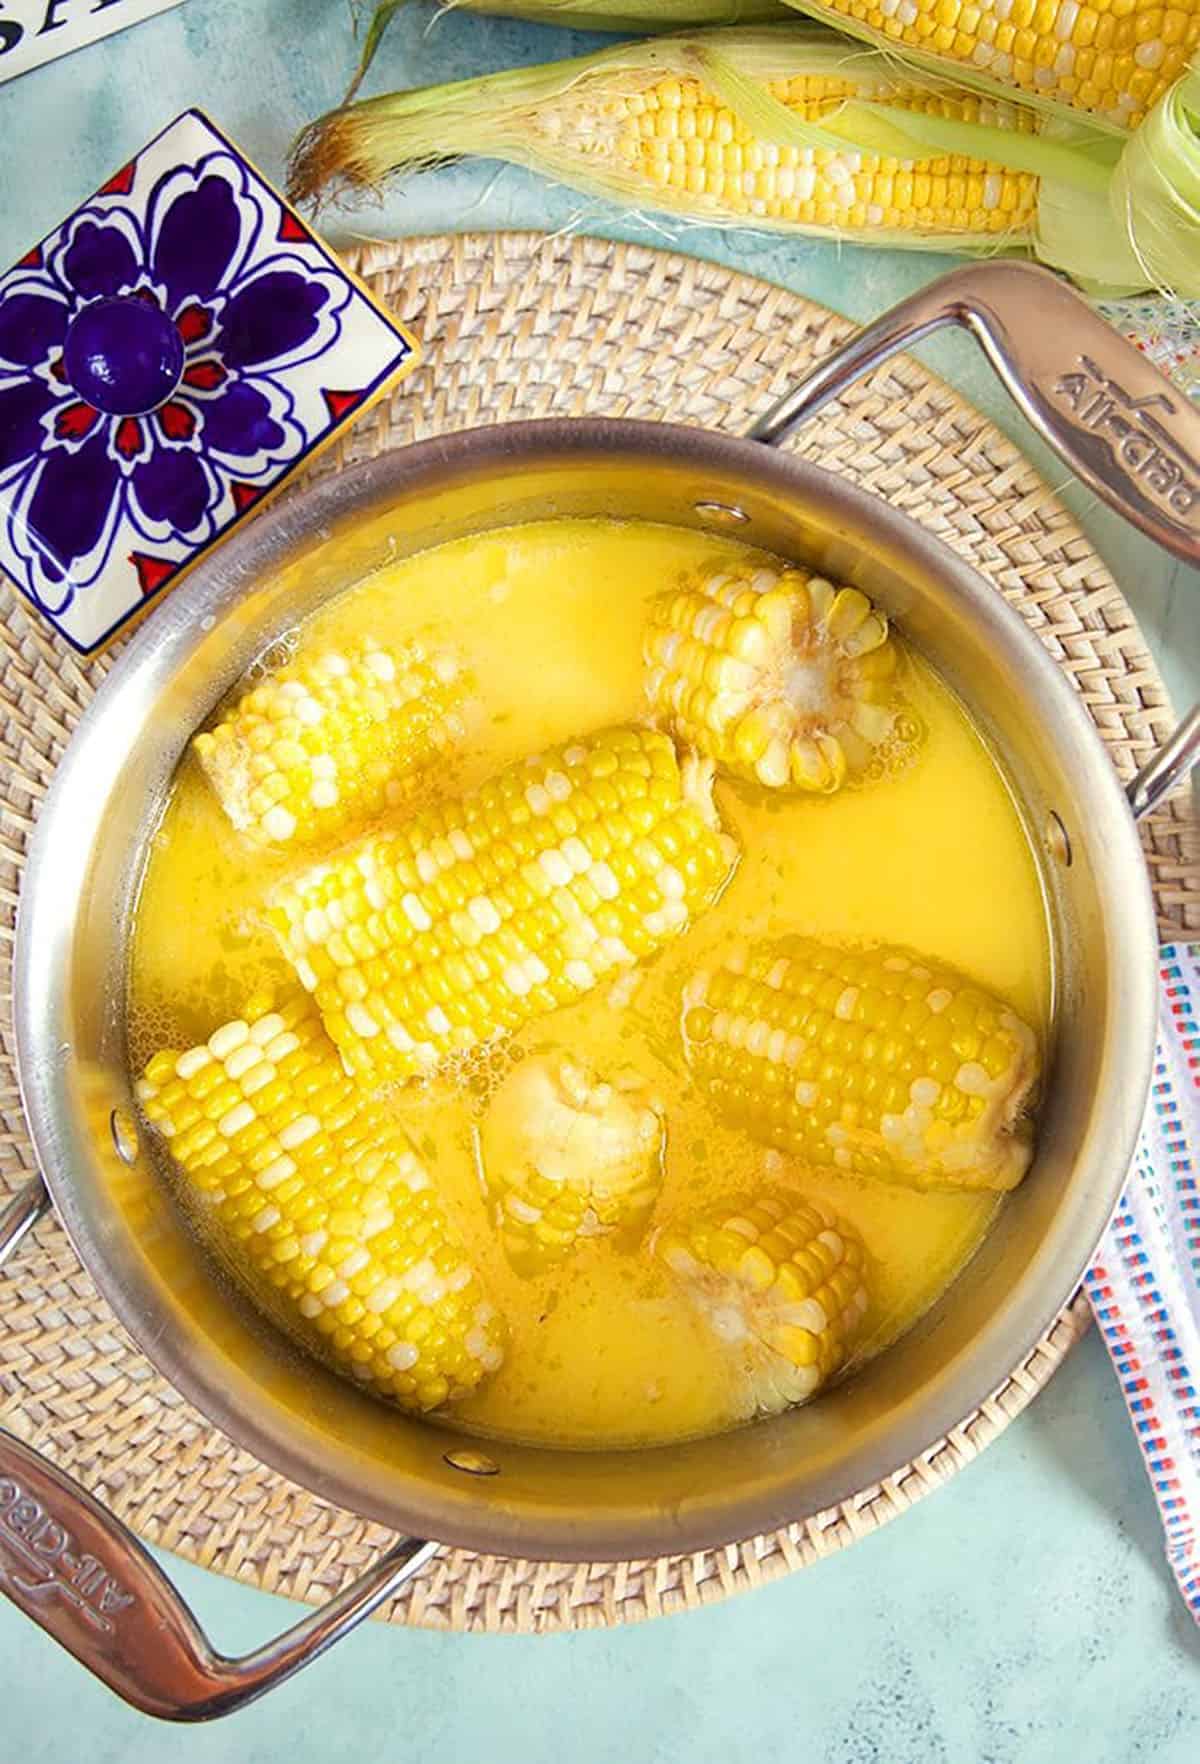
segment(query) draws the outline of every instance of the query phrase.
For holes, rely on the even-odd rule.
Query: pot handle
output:
[[[12,1256],[26,1235],[51,1208],[50,1194],[39,1172],[27,1180],[0,1212],[0,1268]]]
[[[787,438],[795,427],[897,351],[949,323],[970,331],[1025,416],[1044,439],[1097,495],[1165,549],[1193,565],[1200,565],[1200,414],[1169,380],[1062,281],[1045,269],[1012,260],[956,269],[899,303],[814,367],[750,429],[748,438],[774,446]]]
[[[1126,788],[1126,796],[1135,821],[1144,819],[1166,795],[1185,779],[1200,762],[1200,705],[1195,705],[1164,744],[1129,782]]]
[[[374,1612],[437,1552],[437,1543],[402,1538],[352,1584],[275,1639],[237,1659],[215,1651],[184,1600],[133,1533],[75,1481],[29,1447],[0,1430],[0,1591],[122,1699],[144,1713],[174,1721],[201,1721],[227,1714],[260,1696],[315,1659]],[[0,1217],[0,1264],[50,1204],[40,1176],[27,1183]]]

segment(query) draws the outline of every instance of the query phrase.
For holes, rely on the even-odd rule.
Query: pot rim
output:
[[[1140,1125],[1155,1043],[1157,935],[1140,841],[1102,739],[1066,677],[996,587],[931,534],[875,497],[814,465],[751,441],[689,426],[607,418],[555,418],[485,426],[392,449],[290,495],[236,532],[153,612],[115,663],[79,722],[45,795],[30,841],[18,908],[14,962],[14,1031],[18,1082],[31,1138],[61,1221],[81,1261],[139,1347],[167,1380],[212,1423],[269,1466],[324,1498],[363,1517],[463,1548],[535,1559],[618,1560],[715,1547],[833,1507],[925,1453],[974,1410],[1025,1360],[1077,1285],[1119,1194]],[[805,1499],[807,1514],[783,1510],[779,1492],[698,1499],[665,1517],[590,1515],[586,1524],[558,1508],[529,1515],[479,1502],[465,1477],[462,1495],[434,1498],[399,1478],[385,1500],[356,1482],[351,1452],[345,1469],[316,1463],[294,1443],[272,1407],[251,1414],[229,1397],[211,1353],[197,1365],[197,1342],[156,1328],[154,1289],[133,1290],[117,1276],[65,1164],[56,1120],[69,1108],[52,1007],[70,943],[37,879],[56,862],[55,839],[75,789],[80,752],[115,719],[123,688],[165,647],[179,662],[205,620],[229,615],[246,588],[331,523],[359,507],[382,508],[389,496],[462,467],[512,466],[514,455],[630,454],[647,457],[703,455],[705,465],[757,479],[800,506],[816,504],[862,530],[883,530],[898,560],[937,575],[1003,648],[1019,650],[1021,666],[1055,702],[1083,771],[1079,782],[1090,813],[1106,828],[1105,847],[1138,868],[1138,897],[1125,900],[1114,954],[1125,1010],[1118,1092],[1104,1095],[1106,1167],[1089,1186],[1070,1261],[1036,1260],[1038,1303],[1005,1330],[993,1324],[972,1339],[968,1365],[952,1364],[933,1398],[889,1428],[884,1459],[878,1440],[851,1448],[841,1469]],[[549,1448],[521,1448],[558,1460],[581,1455]],[[870,1476],[853,1466],[874,1450]],[[629,1458],[630,1452],[586,1454],[596,1460]],[[641,1459],[677,1446],[638,1450]]]

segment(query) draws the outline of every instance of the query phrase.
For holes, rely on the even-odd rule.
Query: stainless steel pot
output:
[[[143,1548],[73,1482],[12,1438],[0,1437],[0,1582],[5,1593],[130,1703],[157,1715],[193,1720],[227,1712],[287,1676],[387,1598],[437,1548],[426,1537],[483,1551],[547,1558],[632,1558],[696,1549],[774,1528],[837,1502],[921,1453],[988,1395],[1033,1345],[1075,1286],[1118,1195],[1142,1114],[1155,1034],[1155,923],[1134,820],[1098,736],[1065,677],[990,584],[900,514],[822,471],[767,448],[884,354],[948,321],[972,330],[1032,421],[1094,489],[1177,555],[1200,562],[1200,414],[1052,276],[1021,265],[959,270],[871,326],[740,440],[680,427],[597,420],[536,422],[483,429],[401,450],[342,474],[254,522],[199,568],[128,645],[81,722],[42,807],[26,870],[17,932],[15,1009],[21,1091],[45,1182],[76,1249],[126,1327],[163,1374],[235,1441],[317,1494],[395,1529],[402,1539],[365,1577],[278,1642],[237,1662],[217,1656]],[[190,1239],[160,1177],[154,1145],[137,1142],[123,1029],[128,931],[148,840],[188,737],[270,637],[377,563],[462,534],[550,513],[635,515],[692,527],[734,528],[750,542],[815,562],[881,600],[961,696],[990,737],[1020,797],[1042,865],[1056,936],[1056,1040],[1035,1165],[960,1285],[899,1345],[818,1404],[726,1436],[655,1450],[583,1453],[490,1443],[485,1455],[439,1422],[405,1419],[303,1358],[232,1295]],[[1200,740],[1196,719],[1134,789],[1139,810],[1183,772]],[[39,1183],[17,1198],[0,1230],[0,1249],[10,1250],[48,1202]]]

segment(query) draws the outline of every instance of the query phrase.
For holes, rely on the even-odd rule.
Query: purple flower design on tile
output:
[[[59,613],[105,569],[119,528],[167,555],[183,555],[206,543],[312,443],[293,392],[295,370],[333,347],[353,288],[338,272],[297,254],[280,235],[278,204],[235,155],[222,149],[163,173],[142,205],[127,201],[130,180],[117,179],[69,220],[51,240],[0,282],[0,500],[7,508],[7,540],[26,568],[30,588],[47,612]]]

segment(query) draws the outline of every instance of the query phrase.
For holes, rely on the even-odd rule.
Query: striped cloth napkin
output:
[[[1161,992],[1158,1046],[1149,1101],[1130,1178],[1085,1280],[1085,1289],[1117,1372],[1163,1520],[1168,1559],[1181,1593],[1196,1620],[1200,1623],[1200,1391],[1195,1380],[1200,1379],[1200,942],[1166,944],[1160,951]]]
[[[1100,301],[1099,310],[1119,331],[1177,384],[1192,400],[1200,402],[1200,301],[1140,297],[1117,301]]]

